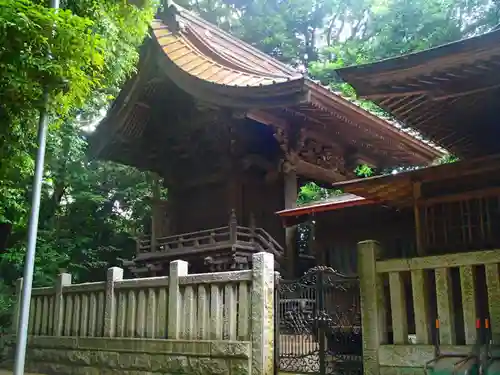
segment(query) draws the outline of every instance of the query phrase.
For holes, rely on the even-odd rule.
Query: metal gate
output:
[[[279,372],[326,374],[362,375],[362,342],[359,280],[354,277],[349,277],[338,273],[330,267],[319,266],[309,270],[300,278],[296,280],[277,280],[275,306],[275,373]]]

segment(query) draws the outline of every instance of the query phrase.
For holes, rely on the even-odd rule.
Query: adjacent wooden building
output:
[[[362,307],[364,373],[391,374],[400,371],[410,374],[421,374],[425,363],[436,357],[435,346],[439,338],[441,353],[456,355],[457,361],[470,355],[472,346],[478,342],[478,326],[487,326],[494,345],[500,344],[500,170],[500,148],[496,115],[496,108],[500,92],[500,79],[496,73],[500,64],[500,29],[490,33],[426,51],[362,66],[341,69],[337,72],[357,90],[358,94],[377,103],[396,119],[417,130],[425,137],[451,151],[462,159],[457,162],[376,177],[338,182],[331,186],[345,193],[329,202],[278,212],[286,226],[293,226],[302,221],[315,220],[315,239],[311,248],[316,261],[328,264],[342,272],[358,274]]]
[[[325,184],[352,178],[355,167],[363,163],[380,168],[398,165],[425,165],[441,155],[441,151],[411,136],[307,78],[297,71],[264,54],[178,6],[171,5],[153,21],[150,36],[142,48],[137,74],[128,81],[103,122],[98,127],[93,137],[91,151],[99,158],[118,162],[156,173],[168,191],[169,201],[161,201],[158,194],[153,199],[153,220],[151,232],[138,242],[138,255],[128,266],[136,273],[142,275],[160,274],[169,268],[164,265],[178,258],[189,260],[194,273],[212,269],[230,269],[246,267],[253,252],[262,250],[274,252],[279,262],[283,260],[285,243],[290,249],[293,243],[293,230],[286,233],[274,212],[295,206],[298,188],[302,181],[315,181]]]
[[[394,117],[408,126],[421,132],[424,137],[435,142],[461,158],[469,158],[500,153],[499,133],[497,112],[500,95],[500,77],[498,73],[500,66],[500,28],[489,33],[423,51],[370,64],[348,67],[337,71],[342,78],[354,87],[358,95],[376,103]]]
[[[356,89],[359,96],[374,101],[396,119],[417,130],[425,137],[451,151],[460,158],[460,162],[425,168],[399,174],[360,179],[337,183],[333,186],[377,204],[396,208],[401,212],[409,210],[413,212],[414,237],[416,254],[421,255],[496,248],[500,245],[497,234],[499,208],[498,204],[500,179],[498,175],[500,146],[496,112],[497,103],[500,98],[500,78],[494,73],[500,66],[500,29],[489,33],[424,51],[369,64],[339,69],[338,74]]]
[[[277,212],[286,227],[309,221],[314,221],[314,239],[308,248],[319,264],[328,264],[344,273],[355,273],[357,268],[356,253],[357,243],[366,239],[377,240],[385,251],[380,256],[385,259],[456,253],[500,248],[500,154],[477,159],[467,160],[399,173],[339,182],[333,186],[346,192],[328,200],[292,209]]]

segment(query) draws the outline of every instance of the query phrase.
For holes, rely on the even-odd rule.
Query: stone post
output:
[[[116,326],[117,312],[117,303],[115,295],[115,288],[114,284],[118,281],[121,281],[123,278],[123,269],[118,267],[112,267],[107,270],[107,275],[105,297],[104,325],[104,337],[114,337],[115,333]]]
[[[64,299],[63,297],[64,287],[71,285],[72,281],[72,275],[64,272],[59,274],[56,282],[55,291],[54,316],[53,336],[63,336],[64,320]]]
[[[381,277],[376,271],[376,262],[380,253],[380,244],[372,240],[358,242],[357,250],[358,254],[358,273],[360,281],[361,316],[363,333],[363,362],[365,375],[380,375],[378,354],[379,346],[387,342],[387,328],[386,321],[387,315],[385,309],[384,292],[384,288]]]
[[[13,316],[12,327],[12,332],[13,334],[17,334],[18,330],[20,314],[20,310],[22,297],[23,279],[24,278],[18,278],[16,281],[16,291],[15,293],[16,297],[15,308]]]
[[[169,280],[168,287],[169,285],[168,306],[168,330],[167,335],[168,339],[180,339],[181,323],[181,318],[183,313],[181,296],[179,288],[179,278],[188,275],[188,265],[187,261],[177,260],[170,263],[169,274]]]
[[[252,374],[259,375],[273,375],[274,369],[274,294],[275,290],[274,285],[275,280],[274,265],[274,256],[270,253],[261,252],[253,255],[252,264],[253,262],[252,277],[251,302],[252,342]]]

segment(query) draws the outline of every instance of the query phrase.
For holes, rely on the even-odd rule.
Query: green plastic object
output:
[[[427,375],[479,375],[479,368],[478,361],[477,357],[473,356],[468,357],[462,356],[455,356],[451,357],[443,357],[436,360],[433,364],[429,366],[427,371]]]

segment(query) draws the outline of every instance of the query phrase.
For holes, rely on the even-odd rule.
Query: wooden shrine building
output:
[[[318,202],[314,202],[306,205],[277,212],[286,228],[300,226],[299,232],[303,232],[305,237],[300,244],[298,255],[298,275],[310,268],[319,265],[326,265],[345,275],[356,275],[358,262],[356,248],[358,242],[368,238],[376,240],[383,244],[384,255],[390,258],[401,256],[410,257],[415,255],[415,237],[413,213],[410,207],[402,209],[349,193],[343,193]]]
[[[156,173],[168,191],[168,202],[153,196],[153,220],[151,232],[139,241],[137,257],[127,264],[134,273],[142,275],[162,274],[171,260],[180,258],[189,261],[193,272],[208,270],[246,267],[253,252],[262,250],[274,252],[281,262],[287,238],[275,211],[295,205],[300,181],[316,181],[327,184],[355,177],[353,172],[357,165],[364,163],[377,167],[401,165],[425,165],[442,154],[438,149],[411,136],[307,78],[297,71],[262,53],[178,6],[171,5],[152,22],[150,38],[143,44],[137,73],[127,83],[105,118],[95,131],[91,145],[92,153],[102,159],[118,162]]]
[[[370,64],[338,69],[338,74],[357,91],[359,96],[373,101],[383,108],[394,118],[418,131],[433,142],[454,152],[463,161],[390,175],[339,182],[330,186],[343,190],[344,194],[325,202],[318,202],[309,206],[278,211],[286,227],[315,218],[315,244],[310,251],[317,251],[315,259],[349,273],[356,269],[356,261],[347,259],[355,252],[357,242],[368,239],[375,239],[383,244],[385,257],[405,257],[496,248],[500,247],[500,205],[500,178],[498,174],[500,158],[500,143],[496,141],[500,133],[497,126],[496,106],[500,96],[500,77],[494,73],[500,65],[500,29],[483,35],[427,50]]]
[[[494,345],[500,345],[500,205],[500,148],[496,109],[500,94],[500,79],[496,73],[500,65],[500,29],[487,34],[417,53],[371,64],[340,69],[338,74],[356,89],[359,96],[372,100],[396,119],[420,132],[424,137],[449,150],[461,159],[456,162],[398,173],[334,183],[330,187],[342,190],[343,194],[329,201],[278,212],[286,226],[293,226],[302,221],[315,220],[314,242],[310,247],[314,259],[346,273],[356,273],[360,281],[360,294],[363,301],[362,315],[364,372],[369,373],[391,374],[399,371],[422,374],[425,364],[436,356],[435,345],[439,344],[441,353],[465,357],[470,356],[472,346],[479,341],[476,324],[487,325]],[[434,321],[439,322],[439,331],[434,328]]]
[[[445,148],[462,159],[500,153],[498,118],[497,110],[500,97],[500,77],[497,73],[500,68],[500,28],[489,33],[409,55],[393,58],[370,64],[350,67],[337,70],[338,74],[347,82],[352,85],[360,97],[373,101],[402,123],[420,132],[423,136]]]
[[[355,197],[350,196],[350,205],[359,206],[359,221],[371,210],[386,208],[376,217],[381,219],[378,223],[366,224],[372,232],[367,238],[367,233],[354,235],[356,242],[368,238],[376,238],[384,243],[384,228],[376,231],[375,227],[396,214],[398,224],[415,229],[402,231],[411,234],[415,246],[410,246],[406,241],[406,250],[389,251],[390,254],[422,255],[496,248],[500,247],[499,226],[500,177],[498,173],[500,158],[500,143],[496,141],[500,133],[497,126],[496,106],[500,96],[500,77],[494,73],[500,66],[500,29],[489,33],[424,51],[369,64],[339,69],[338,74],[356,89],[359,96],[374,101],[396,119],[418,131],[426,138],[451,151],[460,158],[459,162],[390,175],[340,182],[332,185]],[[336,204],[327,209],[331,217],[350,215],[348,210],[337,210],[340,206]],[[290,224],[294,215],[293,210],[279,212]],[[394,244],[385,243],[386,248],[391,248]]]
[[[308,249],[319,264],[327,264],[346,274],[356,273],[357,262],[355,258],[357,243],[367,239],[377,240],[384,247],[383,258],[404,258],[500,248],[500,154],[477,159],[467,160],[404,172],[335,183],[336,188],[342,189],[344,193],[321,202],[277,212],[286,228],[311,220],[315,222],[314,239]]]

